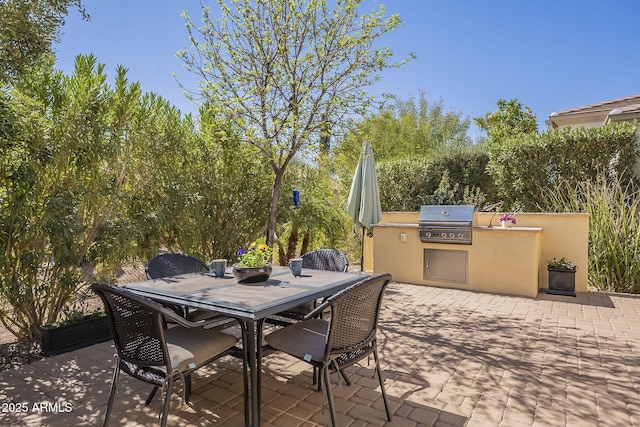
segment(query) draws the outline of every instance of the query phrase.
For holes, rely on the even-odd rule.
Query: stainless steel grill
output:
[[[420,238],[421,242],[441,243],[468,244],[472,244],[472,225],[474,210],[474,205],[428,205],[421,207],[418,224],[419,228]]]

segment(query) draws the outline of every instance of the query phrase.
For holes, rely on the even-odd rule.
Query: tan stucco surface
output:
[[[395,281],[526,296],[536,296],[539,289],[548,289],[548,276],[546,266],[548,259],[566,257],[579,266],[576,276],[576,292],[586,292],[588,287],[588,214],[524,213],[517,213],[517,226],[509,229],[501,229],[497,215],[491,220],[492,213],[476,213],[474,217],[473,241],[471,245],[424,243],[420,241],[417,226],[418,212],[408,213],[384,213],[380,224],[374,226],[374,237],[365,239],[365,270],[371,270],[376,274],[384,272],[392,273]],[[424,279],[424,248],[468,251],[467,283],[456,283]],[[488,227],[490,220],[493,228]]]

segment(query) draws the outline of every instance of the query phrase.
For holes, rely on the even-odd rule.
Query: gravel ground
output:
[[[41,346],[39,341],[28,339],[18,339],[0,323],[0,372],[34,362],[45,358],[41,351]],[[118,284],[128,283],[145,279],[144,266],[139,265],[135,266],[124,267],[118,272],[117,279]],[[87,302],[89,307],[102,307],[102,303],[98,297]]]

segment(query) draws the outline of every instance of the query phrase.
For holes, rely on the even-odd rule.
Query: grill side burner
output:
[[[472,244],[472,223],[474,211],[474,205],[427,205],[421,207],[418,224],[420,237],[421,242],[440,243],[467,244]]]

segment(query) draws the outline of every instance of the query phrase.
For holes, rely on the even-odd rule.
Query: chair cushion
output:
[[[305,360],[305,356],[310,355],[312,361],[321,362],[325,359],[326,342],[329,325],[328,321],[320,319],[310,319],[287,326],[267,335],[265,339],[270,346],[284,352]]]
[[[170,354],[171,363],[173,368],[183,371],[187,369],[189,364],[194,363],[195,367],[199,367],[215,357],[219,354],[233,347],[239,341],[236,337],[220,332],[199,327],[197,328],[187,328],[180,326],[176,326],[166,330],[165,334],[168,350]]]

